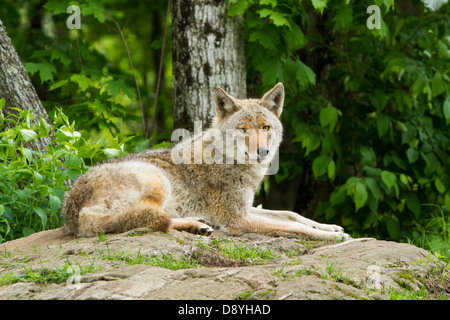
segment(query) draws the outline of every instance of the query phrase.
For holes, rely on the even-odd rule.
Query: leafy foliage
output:
[[[54,113],[53,130],[54,137],[46,150],[39,150],[35,142],[38,137],[49,136],[52,127],[41,118],[38,125],[31,126],[31,111],[20,111],[19,117],[12,114],[3,115],[4,99],[0,99],[0,242],[28,235],[38,231],[59,227],[61,223],[59,214],[64,192],[67,190],[69,181],[73,181],[93,163],[114,156],[121,155],[124,149],[124,143],[107,143],[104,138],[94,143],[91,139],[85,140],[68,119],[60,110]],[[35,144],[37,152],[31,148],[31,144]]]
[[[280,181],[297,177],[310,167],[315,179],[328,183],[333,188],[328,200],[319,204],[315,212],[315,217],[322,217],[325,221],[342,223],[355,236],[368,235],[399,240],[410,235],[426,219],[434,215],[424,204],[435,204],[446,213],[450,206],[449,161],[450,139],[450,80],[448,76],[450,68],[450,24],[448,3],[435,12],[417,1],[412,14],[393,1],[370,1],[332,0],[292,1],[234,0],[229,12],[231,16],[245,16],[248,77],[259,84],[258,90],[263,91],[279,80],[285,83],[287,94],[284,121],[289,127],[292,138],[281,158],[281,169],[276,178]],[[367,7],[374,4],[381,8],[381,29],[367,29]]]
[[[148,12],[151,17],[160,17],[160,12],[165,12],[166,5],[142,3],[132,6],[122,3],[103,1],[14,1],[4,0],[0,9],[0,16],[48,113],[54,116],[53,129],[41,119],[40,126],[31,127],[30,122],[31,113],[21,112],[19,117],[4,113],[0,119],[0,242],[28,235],[37,231],[58,227],[62,224],[59,213],[64,192],[69,188],[69,180],[73,181],[91,165],[106,158],[119,156],[128,151],[136,151],[147,147],[149,141],[140,134],[142,120],[129,61],[120,35],[111,28],[111,23],[106,18],[105,9],[121,23],[136,68],[144,105],[152,105],[154,95],[148,87],[155,87],[153,79],[157,65],[153,63],[158,55],[160,35],[158,27],[163,21],[159,20],[143,28],[149,17],[140,13]],[[160,119],[157,129],[160,133],[172,122],[171,111],[164,120],[164,106],[171,97],[171,93],[163,83],[159,101]],[[82,13],[80,30],[69,30],[66,25],[68,5],[79,5]],[[34,151],[31,146],[36,138],[49,135],[52,130],[53,138],[47,150]],[[131,17],[134,23],[126,24]],[[68,119],[76,120],[77,126]],[[150,117],[151,112],[147,111],[146,116]]]
[[[119,33],[114,30],[114,25],[107,17],[105,11],[117,19],[124,31],[136,70],[143,102],[146,122],[152,116],[150,108],[153,104],[154,94],[150,88],[155,88],[156,71],[159,66],[159,41],[162,36],[159,27],[163,22],[159,17],[165,14],[166,3],[142,3],[130,6],[125,3],[104,0],[90,1],[51,0],[43,2],[32,1],[17,1],[4,0],[0,9],[0,16],[43,102],[45,108],[51,113],[58,108],[62,108],[69,119],[76,119],[81,132],[86,132],[93,136],[102,136],[112,142],[117,136],[121,139],[133,137],[128,145],[131,150],[139,150],[148,144],[142,134],[142,117],[133,76],[125,47]],[[172,126],[171,110],[164,106],[171,97],[170,84],[170,72],[164,74],[159,103],[160,114],[157,133],[161,134],[167,126]],[[70,15],[66,9],[71,5],[78,5],[81,13],[81,29],[67,29],[66,22]],[[149,16],[159,18],[154,23],[148,24]],[[161,138],[156,135],[152,144]],[[165,58],[165,62],[170,64],[170,59]],[[140,28],[145,23],[149,27]],[[169,81],[164,81],[164,77],[169,77]]]

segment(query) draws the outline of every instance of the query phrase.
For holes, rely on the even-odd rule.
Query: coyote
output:
[[[167,149],[150,150],[116,159],[94,166],[77,180],[72,190],[66,194],[62,210],[67,219],[65,229],[69,233],[79,236],[89,237],[101,232],[108,233],[119,233],[141,227],[167,232],[173,229],[209,236],[216,228],[229,234],[258,233],[268,235],[294,237],[305,239],[345,239],[349,237],[340,226],[316,223],[293,212],[268,210],[252,207],[255,193],[258,189],[271,162],[274,158],[282,138],[282,125],[279,119],[283,109],[284,87],[280,82],[260,99],[237,99],[220,88],[214,90],[213,101],[216,113],[210,128]]]

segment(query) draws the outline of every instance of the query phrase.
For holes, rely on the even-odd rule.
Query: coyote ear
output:
[[[213,97],[214,106],[215,108],[217,117],[220,119],[224,118],[227,114],[231,114],[237,111],[239,108],[236,103],[236,99],[221,88],[217,88],[214,92]]]
[[[282,112],[285,93],[283,84],[281,82],[277,84],[269,91],[262,97],[259,103],[264,107],[265,107],[274,113],[279,118]]]

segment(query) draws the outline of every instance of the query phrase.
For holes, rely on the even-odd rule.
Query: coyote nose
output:
[[[263,147],[260,148],[259,149],[258,147],[257,152],[260,158],[264,158],[268,155],[269,151],[267,148]]]

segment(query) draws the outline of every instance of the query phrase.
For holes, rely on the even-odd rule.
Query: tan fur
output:
[[[284,87],[280,82],[260,99],[239,100],[219,88],[214,93],[213,100],[216,112],[212,127],[190,139],[183,140],[171,149],[151,150],[121,158],[93,167],[77,181],[74,187],[66,196],[62,211],[67,216],[66,231],[79,236],[92,236],[99,232],[117,233],[140,227],[146,227],[166,232],[173,229],[208,235],[214,231],[206,222],[232,234],[254,232],[277,236],[289,236],[307,239],[332,239],[348,237],[339,226],[320,224],[292,212],[257,209],[252,207],[254,196],[260,185],[281,141],[282,127],[279,117],[282,111],[284,98]],[[229,133],[237,143],[230,148],[221,148]],[[180,163],[175,165],[173,155],[179,155]],[[246,142],[239,146],[237,140]],[[201,163],[193,162],[200,159]]]

